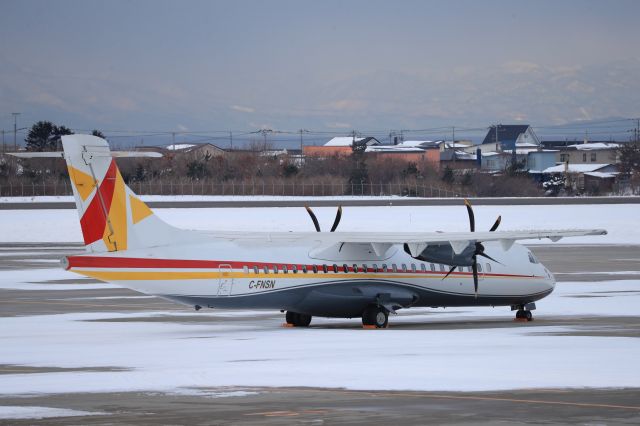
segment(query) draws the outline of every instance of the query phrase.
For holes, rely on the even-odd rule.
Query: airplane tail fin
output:
[[[107,141],[96,136],[75,134],[62,137],[64,156],[68,169],[81,226],[84,242],[88,251],[95,252],[110,252],[164,245],[181,240],[178,236],[190,232],[177,229],[158,218],[153,212],[124,182],[114,158],[120,156],[135,156],[110,151]]]

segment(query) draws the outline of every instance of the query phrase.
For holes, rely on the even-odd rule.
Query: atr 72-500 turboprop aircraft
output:
[[[25,157],[63,157],[67,163],[87,254],[66,257],[62,261],[64,268],[73,272],[194,307],[270,309],[286,311],[286,323],[293,326],[309,326],[312,316],[349,318],[361,317],[364,326],[382,328],[387,326],[389,313],[408,307],[510,306],[518,318],[531,320],[535,302],[553,292],[555,279],[527,248],[515,243],[519,240],[548,238],[555,242],[563,237],[606,234],[606,230],[552,230],[498,231],[500,216],[488,232],[475,232],[474,213],[466,200],[471,232],[424,232],[419,230],[404,232],[334,232],[341,217],[340,207],[330,232],[322,232],[314,213],[307,207],[317,232],[200,232],[178,229],[164,222],[125,184],[116,164],[114,157],[155,156],[150,153],[111,152],[105,139],[87,135],[62,136],[63,152],[16,154]]]

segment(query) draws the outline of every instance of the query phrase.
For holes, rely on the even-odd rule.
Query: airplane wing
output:
[[[407,244],[412,254],[418,255],[429,245],[435,245],[450,244],[456,253],[462,252],[470,243],[494,241],[499,241],[507,251],[517,240],[541,239],[548,238],[554,242],[566,237],[597,235],[606,235],[607,231],[603,229],[568,229],[566,230],[532,230],[481,232],[342,232],[227,232],[215,232],[215,237],[233,241],[247,240],[278,241],[287,241],[291,242],[302,241],[314,242],[318,246],[328,247],[337,244],[371,244],[377,254],[383,253],[391,246],[397,244]]]

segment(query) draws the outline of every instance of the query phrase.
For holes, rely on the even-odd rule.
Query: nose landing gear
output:
[[[536,309],[535,303],[528,303],[523,305],[515,305],[511,307],[512,311],[517,309],[516,315],[514,321],[533,321],[532,310]]]

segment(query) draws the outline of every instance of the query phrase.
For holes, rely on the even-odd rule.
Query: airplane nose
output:
[[[544,275],[547,277],[545,281],[545,282],[548,286],[552,291],[555,287],[556,281],[555,277],[547,268],[543,266],[544,271]]]

